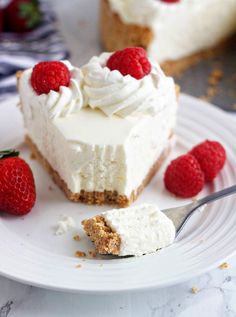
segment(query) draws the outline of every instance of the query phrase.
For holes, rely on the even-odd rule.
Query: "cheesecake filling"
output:
[[[124,23],[145,26],[149,27],[152,31],[154,36],[152,41],[147,50],[150,56],[156,59],[160,62],[179,59],[185,57],[201,50],[207,49],[216,45],[231,35],[236,31],[236,0],[181,0],[176,3],[168,3],[158,0],[142,0],[138,4],[136,0],[109,0],[112,11],[118,14]]]
[[[128,78],[127,87],[116,73],[113,78],[114,71],[110,71],[113,83],[118,88],[116,103],[111,105],[112,95],[105,79],[109,70],[105,66],[99,70],[99,75],[103,80],[97,88],[97,71],[90,67],[93,62],[88,64],[80,69],[74,67],[66,62],[71,74],[71,81],[69,87],[61,87],[59,92],[51,91],[47,94],[37,95],[32,88],[30,81],[32,69],[24,71],[19,82],[19,89],[25,124],[29,136],[42,155],[59,175],[72,193],[78,193],[82,190],[89,192],[117,191],[119,195],[130,197],[131,193],[136,191],[143,181],[154,164],[169,144],[169,139],[175,125],[177,105],[174,82],[171,78],[165,76],[158,66],[154,66],[156,73],[151,75],[148,81],[151,87],[150,95],[154,98],[153,103],[142,89],[138,89],[132,94],[129,89],[132,79]],[[134,101],[126,105],[126,88],[134,97]],[[97,66],[108,58],[109,54],[96,59]],[[144,103],[140,109],[141,99]],[[107,106],[108,113],[103,107]],[[109,101],[105,104],[104,98]]]
[[[174,242],[176,232],[175,227],[171,219],[168,218],[157,206],[149,204],[144,204],[142,205],[119,209],[113,209],[102,213],[102,216],[105,220],[107,224],[114,232],[118,233],[121,241],[119,255],[122,256],[131,255],[140,256],[144,254],[151,253],[168,246]]]

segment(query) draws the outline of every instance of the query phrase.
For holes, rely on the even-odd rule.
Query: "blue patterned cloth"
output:
[[[64,42],[56,26],[56,18],[50,6],[47,1],[41,0],[40,3],[41,10],[43,14],[43,21],[37,28],[30,32],[25,34],[6,33],[0,33],[0,99],[11,93],[16,92],[16,84],[15,75],[16,71],[31,67],[36,63],[43,60],[59,60],[69,58],[69,53],[65,46]]]

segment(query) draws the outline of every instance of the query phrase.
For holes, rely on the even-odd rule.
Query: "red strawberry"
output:
[[[189,154],[185,154],[180,156],[171,162],[167,168],[165,172],[164,179],[165,186],[169,191],[178,196],[186,198],[195,196],[201,191],[204,185],[204,175],[197,160],[196,161],[195,157]]]
[[[201,167],[201,168],[205,175],[205,180],[209,182],[213,180],[224,166],[226,158],[226,153],[224,148],[219,142],[206,140],[193,148],[190,152],[198,161]]]
[[[3,9],[0,8],[0,34],[3,30]]]
[[[4,21],[6,21],[6,27],[7,31],[16,32],[20,32],[18,33],[29,31],[36,27],[40,22],[42,18],[42,15],[40,11],[39,4],[37,0],[12,0],[8,6],[6,8],[4,12]]]
[[[36,198],[35,185],[33,175],[31,170],[28,164],[22,159],[18,157],[19,153],[13,150],[8,150],[0,152],[0,211],[3,211],[13,215],[17,215],[19,216],[24,215],[30,212],[33,207],[35,203]]]
[[[110,56],[107,62],[107,67],[111,70],[117,70],[124,76],[129,74],[131,76],[137,79],[142,79],[144,76],[149,74],[151,70],[151,65],[146,55],[146,53],[144,49],[140,47],[134,47],[132,48],[126,48],[122,50],[118,51],[117,51]]]
[[[41,62],[35,65],[32,72],[31,79],[31,84],[34,89],[38,95],[45,93],[49,93],[50,90],[59,91],[60,86],[69,86],[70,78],[70,73],[66,65],[63,63],[59,61],[44,61],[46,62]]]

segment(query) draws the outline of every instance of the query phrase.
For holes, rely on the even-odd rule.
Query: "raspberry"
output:
[[[167,168],[165,172],[164,179],[165,186],[169,191],[178,196],[186,198],[192,197],[198,194],[202,189],[204,185],[204,174],[201,169],[199,164],[195,157],[190,154],[186,154],[180,156],[171,162]]]
[[[59,91],[60,86],[69,86],[70,76],[70,75],[69,71],[67,67],[64,63],[57,61],[44,61],[46,62],[41,62],[35,65],[32,72],[31,79],[31,85],[38,95],[45,93],[45,94],[49,93],[50,90]]]
[[[142,79],[144,76],[149,74],[151,70],[151,65],[146,55],[146,53],[144,49],[140,47],[134,47],[132,48],[126,48],[122,50],[118,51],[117,51],[110,56],[107,62],[106,66],[111,70],[117,70],[124,76],[129,74],[131,76],[137,79]]]
[[[208,182],[212,181],[217,175],[223,167],[226,159],[226,153],[224,148],[219,142],[206,140],[193,148],[190,152],[197,160],[200,164],[201,168],[205,175],[205,180]]]

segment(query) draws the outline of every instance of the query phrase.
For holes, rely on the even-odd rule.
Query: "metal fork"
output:
[[[197,200],[196,200],[192,203],[183,206],[166,209],[162,210],[173,222],[175,226],[176,230],[176,236],[180,233],[184,226],[190,218],[198,208],[212,202],[222,198],[236,193],[236,185],[229,187],[220,191],[216,192],[201,199]]]

